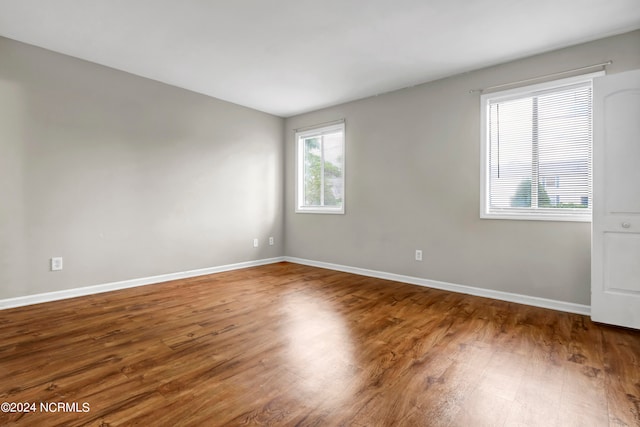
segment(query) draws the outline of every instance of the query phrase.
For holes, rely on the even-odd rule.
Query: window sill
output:
[[[344,214],[344,208],[309,208],[299,207],[294,211],[297,213],[302,213],[307,214],[305,213],[318,214],[338,214],[336,215]]]
[[[542,221],[578,222],[592,222],[592,213],[576,215],[551,213],[541,214],[523,213],[521,214],[509,212],[499,213],[489,213],[483,212],[479,215],[481,219],[513,220]]]

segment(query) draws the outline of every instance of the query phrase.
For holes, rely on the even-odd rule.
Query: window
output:
[[[482,161],[481,218],[509,219],[591,221],[592,78],[603,73],[594,74],[484,95],[481,98],[482,124]]]
[[[296,212],[315,213],[344,213],[344,180],[345,164],[344,160],[345,146],[345,126],[344,122],[298,132],[295,136],[296,142],[297,171],[296,206]]]

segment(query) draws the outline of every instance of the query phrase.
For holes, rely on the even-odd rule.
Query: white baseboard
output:
[[[561,311],[585,315],[590,315],[590,306],[506,292],[450,283],[379,271],[293,257],[284,256],[206,268],[109,283],[91,286],[5,299],[0,300],[0,310],[82,296],[181,279],[286,261],[294,263],[339,271],[438,289],[528,305]]]
[[[237,263],[188,271],[158,275],[149,277],[127,280],[90,286],[45,293],[23,296],[0,300],[0,310],[53,301],[83,296],[146,285],[199,276],[257,266],[275,263],[285,261],[284,257],[271,258]]]
[[[489,298],[533,306],[590,316],[590,306],[586,305],[554,300],[506,292],[450,283],[385,272],[324,262],[285,256],[284,260],[289,262],[323,268],[350,273],[422,286],[460,293]]]

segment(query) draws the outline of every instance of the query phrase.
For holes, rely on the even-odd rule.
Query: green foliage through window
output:
[[[317,137],[305,139],[304,170],[304,195],[305,205],[310,206],[334,206],[339,205],[342,201],[341,197],[337,196],[333,181],[337,178],[342,178],[342,171],[340,167],[328,160],[322,161],[321,148],[321,139]],[[323,187],[324,182],[324,198],[322,197]]]
[[[511,207],[526,207],[528,208],[532,206],[532,187],[531,180],[524,180],[519,185],[515,195],[511,201]],[[538,185],[538,207],[551,207],[551,201],[543,185]]]

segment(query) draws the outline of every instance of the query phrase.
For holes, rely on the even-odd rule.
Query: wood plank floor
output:
[[[39,406],[31,413],[0,413],[0,425],[48,426],[65,425],[118,426],[122,425],[187,426],[248,425],[355,426],[640,426],[640,332],[594,324],[587,317],[287,263],[275,264],[62,301],[0,311],[0,402],[68,403],[75,412],[45,411]]]

